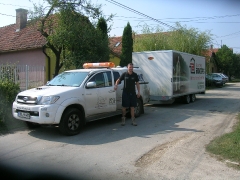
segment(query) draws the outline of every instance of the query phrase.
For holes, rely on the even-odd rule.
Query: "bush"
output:
[[[2,78],[4,79],[0,79],[0,114],[0,121],[4,122],[7,117],[10,117],[11,113],[12,114],[11,110],[12,104],[15,99],[16,96],[20,90],[19,84],[16,84],[12,81],[6,78]]]

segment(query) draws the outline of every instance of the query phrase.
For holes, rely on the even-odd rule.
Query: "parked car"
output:
[[[217,74],[221,76],[223,80],[224,84],[228,82],[228,76],[224,75],[226,74],[220,73],[211,73],[213,74]]]
[[[206,77],[206,86],[213,86],[213,85],[218,87],[222,87],[224,83],[222,76],[216,73],[210,73],[212,74],[207,74]]]

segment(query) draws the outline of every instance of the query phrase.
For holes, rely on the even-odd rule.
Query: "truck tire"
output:
[[[137,98],[137,105],[134,110],[135,112],[135,117],[138,117],[142,114],[143,110],[143,104],[140,98]]]
[[[75,108],[70,108],[65,111],[62,117],[59,125],[59,129],[62,134],[70,136],[74,135],[79,134],[84,125],[84,123],[81,111]]]
[[[184,98],[184,102],[187,104],[189,104],[191,100],[191,99],[190,95],[185,95]]]
[[[191,96],[191,102],[194,102],[196,100],[196,96],[197,95],[193,94]]]

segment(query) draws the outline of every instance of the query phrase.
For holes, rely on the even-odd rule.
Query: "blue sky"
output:
[[[126,25],[129,22],[133,30],[140,35],[143,25],[147,25],[152,28],[159,26],[167,31],[169,25],[174,27],[176,22],[178,22],[182,25],[188,28],[195,28],[202,32],[207,31],[211,31],[213,40],[212,43],[214,48],[219,48],[224,44],[233,49],[235,53],[240,53],[240,0],[120,0],[113,1],[111,0],[92,0],[92,3],[102,4],[102,8],[104,15],[114,14],[115,16],[112,23],[112,29],[110,33],[111,36],[122,36],[123,30]],[[33,5],[33,2],[38,4],[44,2],[40,0],[6,0],[0,0],[0,27],[15,23],[16,17],[15,18],[16,13],[15,9],[19,8],[32,9]],[[118,3],[123,4],[125,8],[122,8]],[[133,9],[127,11],[126,7]],[[134,10],[140,13],[133,13]],[[157,19],[157,22],[151,19]]]

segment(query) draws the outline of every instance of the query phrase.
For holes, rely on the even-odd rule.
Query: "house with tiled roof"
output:
[[[110,37],[109,40],[109,47],[111,52],[110,56],[110,60],[112,63],[113,61],[115,65],[119,65],[120,61],[120,59],[122,48],[122,37],[120,36],[116,37]]]
[[[36,67],[36,66],[44,68],[45,73],[51,73],[45,71],[46,65],[48,65],[47,59],[44,53],[47,50],[43,48],[46,43],[46,39],[42,36],[40,32],[38,32],[36,27],[32,25],[27,25],[27,10],[23,9],[16,9],[16,23],[6,26],[0,28],[0,65],[12,64],[26,66],[24,65],[32,66]],[[44,74],[43,77],[44,84],[47,80],[48,75]],[[20,72],[19,78],[25,78],[24,74]],[[32,77],[31,73],[29,76]]]
[[[216,59],[216,52],[220,49],[216,48],[213,48],[212,44],[210,47],[210,48],[202,55],[206,57],[206,72],[211,73],[218,72],[218,63]]]
[[[43,47],[46,43],[46,39],[37,31],[36,27],[32,26],[27,26],[27,11],[24,9],[17,9],[16,12],[16,24],[12,24],[4,27],[0,27],[0,64],[9,63],[14,63],[34,65],[45,65],[45,56],[43,53]]]

